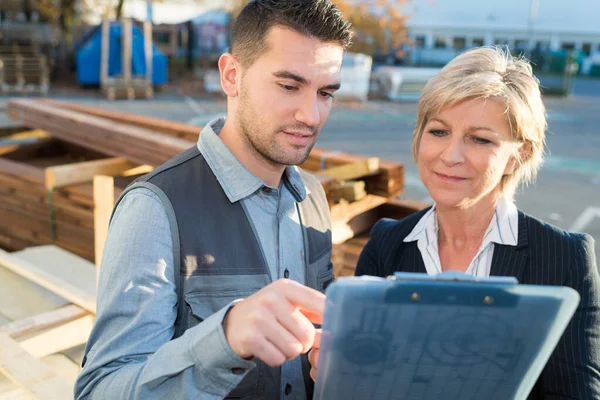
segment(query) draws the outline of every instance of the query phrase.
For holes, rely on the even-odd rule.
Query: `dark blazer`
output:
[[[544,369],[528,399],[600,399],[600,279],[596,264],[593,238],[586,234],[570,233],[534,218],[519,211],[519,230],[517,246],[495,245],[491,268],[491,276],[515,276],[521,284],[569,286],[578,291],[581,297],[580,305]],[[397,271],[426,273],[426,269],[416,242],[404,243],[405,239],[428,209],[413,214],[401,220],[382,219],[372,228],[370,241],[364,247],[357,264],[356,275],[388,276]]]

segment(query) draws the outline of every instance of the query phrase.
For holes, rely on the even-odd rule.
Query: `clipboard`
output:
[[[354,399],[467,400],[491,399],[495,400],[526,399],[573,315],[580,300],[579,294],[571,288],[518,284],[516,278],[508,277],[478,278],[455,272],[447,272],[435,276],[411,273],[397,273],[387,278],[364,277],[342,277],[328,287],[314,396],[316,400]]]

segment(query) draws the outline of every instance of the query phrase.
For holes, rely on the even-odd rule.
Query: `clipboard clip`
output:
[[[509,285],[518,284],[518,281],[516,277],[506,276],[501,276],[479,277],[462,273],[457,271],[447,271],[434,275],[429,275],[425,273],[418,273],[396,272],[392,275],[388,276],[387,280],[393,281],[400,280],[438,281],[483,283],[486,284],[500,284]]]

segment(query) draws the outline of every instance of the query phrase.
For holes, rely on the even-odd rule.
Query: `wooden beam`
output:
[[[379,158],[375,157],[372,157],[367,159],[343,165],[322,170],[317,172],[321,175],[332,177],[340,181],[354,180],[377,173],[379,168]]]
[[[73,304],[70,304],[53,310],[27,318],[11,322],[7,324],[0,326],[0,333],[7,333],[13,338],[17,340],[22,337],[54,327],[86,316],[87,311]]]
[[[23,349],[36,358],[40,358],[63,351],[87,342],[94,322],[94,315],[89,314],[77,319],[49,329],[32,337],[20,341],[20,344]]]
[[[0,249],[0,265],[59,295],[92,313],[96,313],[96,296],[95,269],[92,264],[68,252],[53,245],[28,248],[20,252],[10,253]]]
[[[67,381],[57,375],[41,361],[29,354],[13,339],[7,333],[0,333],[0,372],[7,376],[10,381],[22,388],[30,395],[37,399],[46,400],[60,400],[72,398],[73,394],[73,387],[67,383]]]
[[[122,176],[130,176],[137,175],[146,174],[153,171],[154,169],[155,168],[149,165],[142,165],[140,166],[129,169],[125,171],[120,174]]]
[[[131,71],[132,63],[132,22],[130,18],[125,18],[121,20],[122,44],[122,63],[123,79],[126,86],[131,85],[132,69]]]
[[[49,167],[45,169],[45,182],[46,188],[54,187],[55,188],[83,183],[92,181],[95,175],[117,175],[136,166],[125,159],[124,158],[111,158],[60,165]]]
[[[109,63],[110,30],[110,23],[108,19],[103,19],[101,27],[101,86],[104,87],[108,81]]]
[[[108,231],[110,219],[114,205],[115,200],[114,187],[114,178],[109,176],[98,175],[94,177],[93,184],[94,216],[94,243],[96,271],[96,283],[98,281],[103,251]]]

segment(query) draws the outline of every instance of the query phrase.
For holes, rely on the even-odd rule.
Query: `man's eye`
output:
[[[331,93],[323,91],[321,91],[320,94],[323,97],[330,98],[334,98],[334,95]]]
[[[297,90],[297,87],[290,85],[286,85],[280,84],[280,88],[281,86],[284,90],[289,91],[293,91]]]

